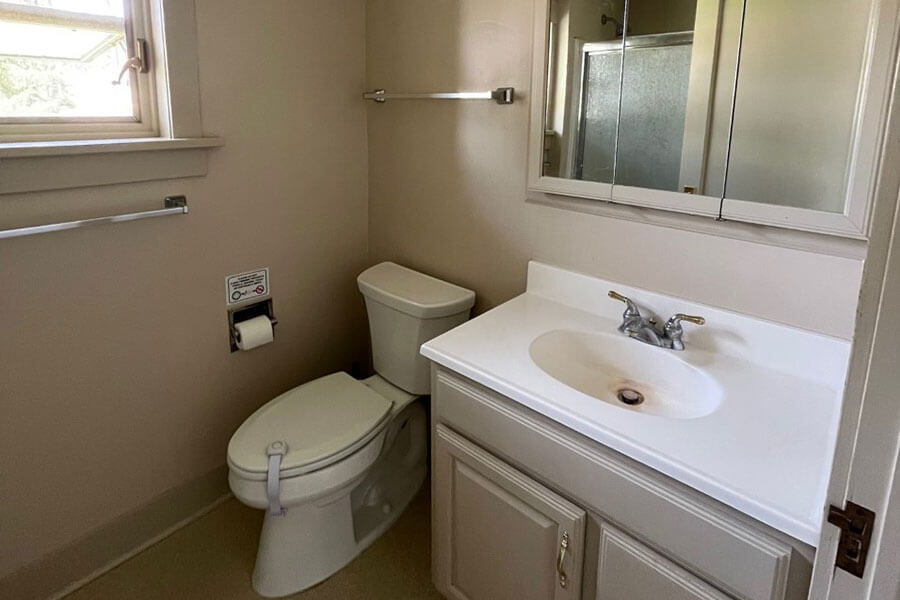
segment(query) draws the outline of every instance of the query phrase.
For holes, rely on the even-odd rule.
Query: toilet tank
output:
[[[474,292],[390,262],[385,262],[368,269],[358,276],[359,289],[365,298],[372,344],[374,368],[377,373],[396,386],[412,394],[423,395],[430,393],[430,378],[429,363],[419,352],[422,344],[468,320],[475,298]]]

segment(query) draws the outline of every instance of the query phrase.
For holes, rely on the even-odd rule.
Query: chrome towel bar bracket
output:
[[[389,93],[382,89],[375,90],[364,94],[362,98],[380,103],[384,103],[388,100],[415,99],[464,100],[493,100],[502,105],[509,105],[515,102],[515,88],[509,87],[502,87],[492,91],[476,92],[418,93]]]
[[[20,237],[71,229],[75,229],[100,224],[125,222],[178,214],[185,214],[189,213],[186,197],[182,195],[165,197],[164,208],[160,209],[73,221],[34,226],[5,230],[0,230],[0,239]]]

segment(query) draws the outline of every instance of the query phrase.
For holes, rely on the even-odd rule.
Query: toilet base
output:
[[[254,590],[263,597],[286,596],[309,588],[323,581],[344,567],[376,540],[394,523],[421,487],[427,475],[426,446],[427,420],[421,402],[413,402],[402,410],[388,427],[383,451],[370,470],[352,489],[319,501],[289,507],[283,515],[272,516],[267,512],[264,519],[252,581]]]
[[[345,495],[335,501],[321,507],[313,503],[292,507],[280,516],[273,516],[267,512],[264,519],[252,584],[257,593],[265,597],[276,597],[285,596],[313,586],[328,577],[351,561],[357,554],[351,514],[350,495]]]

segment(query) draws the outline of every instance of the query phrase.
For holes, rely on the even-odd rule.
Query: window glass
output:
[[[92,120],[109,121],[137,121],[140,117],[133,69],[128,69],[119,83],[114,83],[129,56],[130,39],[125,0],[4,0],[0,5],[0,122],[40,123],[44,122]]]

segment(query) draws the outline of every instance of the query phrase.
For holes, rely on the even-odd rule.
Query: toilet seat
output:
[[[275,398],[254,412],[233,435],[228,447],[228,464],[234,474],[246,480],[263,481],[267,478],[268,460],[266,450],[272,442],[281,441],[287,444],[287,451],[281,461],[280,478],[285,479],[325,469],[360,450],[382,432],[389,421],[393,403],[363,383],[342,372],[326,376],[295,388]]]

